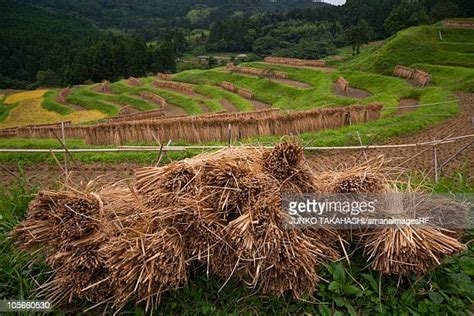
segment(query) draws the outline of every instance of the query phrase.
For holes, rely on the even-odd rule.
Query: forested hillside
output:
[[[140,76],[145,75],[147,71],[162,71],[175,69],[175,58],[174,49],[165,43],[156,43],[152,45],[147,45],[143,38],[134,35],[105,32],[83,18],[74,14],[65,14],[55,13],[38,7],[14,4],[9,1],[0,0],[0,10],[1,14],[0,23],[0,88],[26,88],[28,83],[37,81],[39,85],[53,86],[71,83],[83,83],[88,80],[97,81],[104,79],[114,80],[126,76]]]
[[[337,48],[352,44],[355,53],[359,52],[361,45],[369,41],[384,39],[400,30],[413,26],[432,23],[448,17],[474,16],[474,0],[421,0],[417,1],[399,0],[348,0],[344,6],[334,6],[309,0],[178,0],[85,0],[81,1],[63,0],[0,0],[0,88],[33,88],[39,86],[64,86],[88,81],[115,80],[130,76],[139,76],[158,71],[176,71],[176,58],[184,56],[211,56],[215,53],[249,53],[249,61],[270,55],[316,59],[335,53]],[[180,69],[211,68],[218,64],[215,59],[199,63],[193,62]]]

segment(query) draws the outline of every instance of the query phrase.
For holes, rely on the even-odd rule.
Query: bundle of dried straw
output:
[[[22,249],[46,255],[46,262],[54,271],[54,277],[40,288],[40,294],[59,304],[70,302],[74,299],[82,299],[119,309],[129,302],[144,303],[149,310],[160,303],[164,293],[182,287],[187,283],[191,265],[199,264],[207,271],[222,277],[224,285],[231,277],[267,293],[279,296],[289,293],[296,297],[312,293],[319,279],[317,269],[319,264],[340,259],[339,242],[343,240],[337,231],[327,227],[317,229],[292,227],[287,225],[288,214],[282,208],[283,195],[316,192],[383,192],[391,189],[389,182],[377,172],[368,172],[369,164],[350,170],[314,175],[305,162],[302,146],[293,141],[286,141],[271,149],[231,148],[212,153],[203,154],[161,167],[149,167],[136,170],[133,184],[127,186],[122,183],[112,184],[93,193],[81,193],[76,190],[62,192],[42,191],[30,205],[27,217],[11,234]],[[462,250],[463,246],[453,238],[445,236],[434,228],[416,229],[389,229],[360,232],[359,239],[363,241],[373,267],[385,273],[405,274],[425,271],[439,264],[443,257]]]

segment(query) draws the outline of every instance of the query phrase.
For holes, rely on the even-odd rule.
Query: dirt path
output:
[[[164,112],[165,112],[165,116],[185,116],[189,114],[185,111],[185,110],[178,106],[167,103]]]
[[[141,166],[137,164],[125,163],[118,164],[94,163],[92,164],[80,164],[81,169],[86,177],[90,180],[96,180],[99,185],[131,178],[134,169]],[[28,181],[28,186],[37,186],[40,188],[58,188],[60,183],[64,182],[64,174],[57,164],[48,164],[42,163],[23,167],[22,172]],[[13,164],[4,166],[10,171],[8,173],[4,168],[0,168],[0,179],[1,183],[0,187],[7,187],[14,184],[17,180],[12,174],[19,176],[18,168]],[[77,171],[71,164],[68,170],[73,170],[70,177],[70,182],[75,186],[85,182],[81,172]]]
[[[201,101],[199,104],[204,114],[205,113],[210,113],[211,111],[211,110],[205,103]]]
[[[474,127],[472,123],[472,117],[474,117],[474,93],[469,93],[459,92],[455,94],[460,99],[461,111],[459,115],[440,124],[431,126],[416,134],[397,138],[389,142],[391,144],[402,144],[426,142],[435,139],[443,139],[449,136],[453,137],[474,134]],[[413,171],[418,171],[432,175],[434,169],[433,150],[430,149],[421,154],[419,153],[429,147],[405,148],[370,150],[366,151],[369,157],[375,157],[379,155],[383,155],[390,160],[387,165],[393,167],[401,165],[402,168],[407,168]],[[364,158],[361,151],[353,151],[343,150],[339,151],[324,152],[323,154],[314,154],[310,156],[309,160],[314,169],[318,169],[321,165],[336,167],[343,164],[352,165],[356,159],[363,162]],[[460,171],[472,179],[474,176],[474,143],[458,156],[450,161],[443,169],[443,174],[447,175],[451,175],[455,172]],[[458,142],[446,144],[438,146],[437,152],[439,164],[440,165],[463,148],[471,143],[473,139],[466,139]]]
[[[335,83],[334,85],[333,83],[333,93],[337,95],[347,97],[361,99],[366,98],[371,96],[371,93],[367,92],[367,91],[351,87],[349,87],[347,91],[345,91],[341,90],[339,86]]]
[[[256,110],[258,110],[267,109],[273,107],[269,104],[265,103],[264,102],[252,99],[250,101],[254,106]]]
[[[76,111],[85,111],[87,110],[83,107],[79,105],[68,102],[67,101],[65,105],[75,110]]]
[[[224,99],[219,102],[224,108],[226,112],[239,112],[238,108],[232,103],[229,101],[225,99]]]

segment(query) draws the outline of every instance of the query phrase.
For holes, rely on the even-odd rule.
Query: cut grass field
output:
[[[5,104],[11,104],[20,102],[28,100],[35,99],[42,97],[48,90],[34,90],[30,91],[27,91],[13,94],[6,97],[4,101]]]
[[[99,111],[93,110],[89,111],[73,112],[66,115],[61,115],[56,112],[47,110],[42,105],[44,98],[40,97],[38,98],[29,98],[19,102],[14,108],[9,111],[8,117],[0,122],[0,128],[7,128],[21,126],[40,124],[48,124],[63,121],[71,121],[77,124],[101,119],[106,116]]]

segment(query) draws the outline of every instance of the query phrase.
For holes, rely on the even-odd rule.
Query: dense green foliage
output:
[[[348,0],[344,6],[333,6],[308,0],[281,0],[274,2],[263,0],[232,1],[228,0],[188,0],[178,1],[162,0],[118,1],[106,0],[102,1],[0,0],[0,88],[33,88],[37,86],[55,86],[100,81],[106,79],[115,81],[130,76],[141,76],[159,71],[176,72],[176,57],[188,53],[205,56],[206,52],[251,52],[260,56],[272,55],[316,59],[335,53],[335,49],[352,43],[357,53],[360,44],[372,39],[380,39],[404,27],[456,15],[468,16],[474,14],[473,1],[459,0],[421,0],[417,3],[404,2],[399,6],[401,0]],[[217,66],[211,55],[204,66],[193,63],[180,63],[180,69],[185,69]]]
[[[83,19],[74,15],[53,13],[40,8],[14,4],[6,0],[0,0],[0,65],[0,88],[29,88],[31,83],[37,82],[41,86],[52,86],[82,83],[88,80],[99,82],[104,79],[115,80],[121,77],[136,76],[144,76],[147,72],[166,71],[175,71],[175,50],[171,42],[163,42],[147,45],[143,38],[137,36],[122,34],[115,34],[102,31]]]
[[[251,51],[262,56],[271,55],[283,56],[299,58],[319,58],[334,53],[336,48],[345,44],[345,38],[344,31],[340,23],[334,22],[311,23],[298,20],[281,21],[274,24],[266,24],[265,19],[254,17],[248,19],[240,18],[233,19],[227,22],[218,22],[211,30],[207,49],[213,51],[230,51],[234,52],[247,51]]]
[[[315,8],[304,8],[283,12],[249,16],[235,16],[225,20],[219,21],[212,26],[207,46],[208,51],[229,51],[233,52],[250,51],[260,55],[271,55],[304,58],[319,58],[332,54],[335,48],[351,43],[356,53],[361,44],[373,39],[380,39],[407,27],[435,21],[448,16],[457,16],[461,11],[464,15],[473,10],[472,5],[462,1],[448,0],[426,0],[422,1],[394,0],[371,1],[363,0],[348,0],[346,5],[338,7],[330,6]],[[456,9],[461,7],[465,10],[460,11]],[[447,12],[443,16],[440,11]],[[343,33],[345,28],[347,36]]]
[[[385,29],[389,34],[393,34],[399,31],[409,27],[419,25],[428,22],[428,16],[424,6],[420,3],[416,1],[407,0],[403,0],[398,6],[394,8],[389,17],[385,20],[384,25]]]

